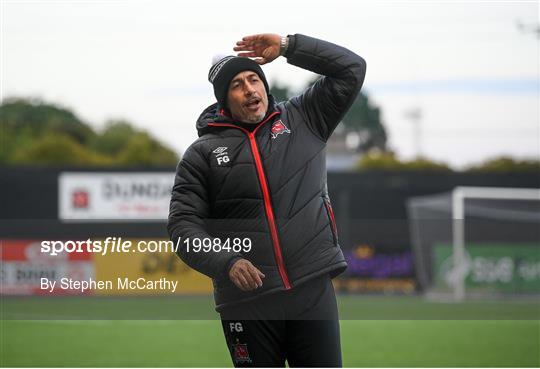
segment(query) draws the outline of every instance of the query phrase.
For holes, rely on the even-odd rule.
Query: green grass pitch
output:
[[[64,366],[71,367],[149,367],[217,367],[233,367],[228,355],[219,321],[215,320],[2,320],[0,330],[0,354],[2,367]],[[503,316],[512,320],[397,320],[347,319],[341,321],[343,364],[347,367],[511,367],[540,367],[540,322],[537,317],[538,302],[528,304],[506,303]],[[436,317],[432,312],[451,308],[467,314],[461,317],[474,317],[474,311],[484,314],[493,306],[501,307],[501,303],[478,304],[427,304],[420,299],[410,298],[369,298],[349,296],[340,298],[340,309],[346,317],[354,310],[381,311],[392,308],[403,311],[406,319],[406,310],[417,309],[418,315]],[[7,299],[2,302],[3,318],[8,311],[21,310],[20,301]],[[195,306],[206,306],[210,300],[193,299]]]

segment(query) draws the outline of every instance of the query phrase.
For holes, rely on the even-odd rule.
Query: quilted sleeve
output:
[[[286,55],[288,63],[313,72],[323,76],[299,96],[292,98],[292,106],[298,106],[305,118],[307,124],[314,133],[326,142],[356,98],[362,86],[366,71],[366,63],[364,59],[346,48],[321,40],[299,34],[289,37],[290,43]]]
[[[185,153],[177,168],[171,199],[167,228],[170,237],[174,244],[179,246],[176,252],[185,263],[194,269],[214,279],[224,277],[228,271],[229,262],[235,258],[241,257],[241,254],[226,251],[214,252],[211,248],[210,252],[194,252],[193,247],[189,248],[184,241],[189,238],[191,244],[196,237],[202,240],[206,238],[215,239],[208,232],[207,222],[210,217],[207,188],[207,174],[209,170],[208,163],[192,144]]]

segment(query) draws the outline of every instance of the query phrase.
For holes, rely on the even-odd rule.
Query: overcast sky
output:
[[[539,52],[540,40],[532,33],[522,33],[517,26],[518,21],[526,25],[538,25],[539,7],[537,1],[208,1],[13,1],[1,0],[1,98],[13,96],[35,96],[70,108],[99,130],[107,119],[124,118],[149,131],[179,152],[183,152],[196,137],[195,122],[200,112],[214,101],[211,85],[206,80],[212,56],[217,53],[231,53],[235,42],[244,35],[266,32],[285,34],[301,33],[331,41],[351,49],[366,59],[368,67],[363,89],[382,110],[384,122],[389,132],[389,145],[403,158],[411,158],[415,153],[412,124],[405,113],[413,108],[421,109],[421,150],[427,156],[459,167],[498,155],[539,158],[540,153]],[[309,73],[287,64],[283,57],[264,67],[269,81],[279,81],[300,89],[309,77]]]

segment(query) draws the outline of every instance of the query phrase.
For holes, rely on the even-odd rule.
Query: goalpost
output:
[[[420,289],[429,299],[462,301],[466,298],[493,298],[536,297],[540,296],[540,188],[457,187],[449,192],[415,197],[408,199],[407,206],[417,282]]]
[[[465,203],[466,199],[482,199],[505,200],[532,200],[540,201],[540,189],[510,188],[486,187],[456,187],[452,192],[452,241],[455,279],[453,295],[455,301],[462,301],[465,297],[465,279],[466,275],[465,244],[465,229],[464,225],[465,217]]]

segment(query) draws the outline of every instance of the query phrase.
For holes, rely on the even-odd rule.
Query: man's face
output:
[[[234,119],[246,123],[259,123],[265,116],[268,106],[268,99],[263,81],[260,78],[257,73],[250,71],[245,71],[236,75],[230,82],[228,91],[227,102],[230,111]]]

